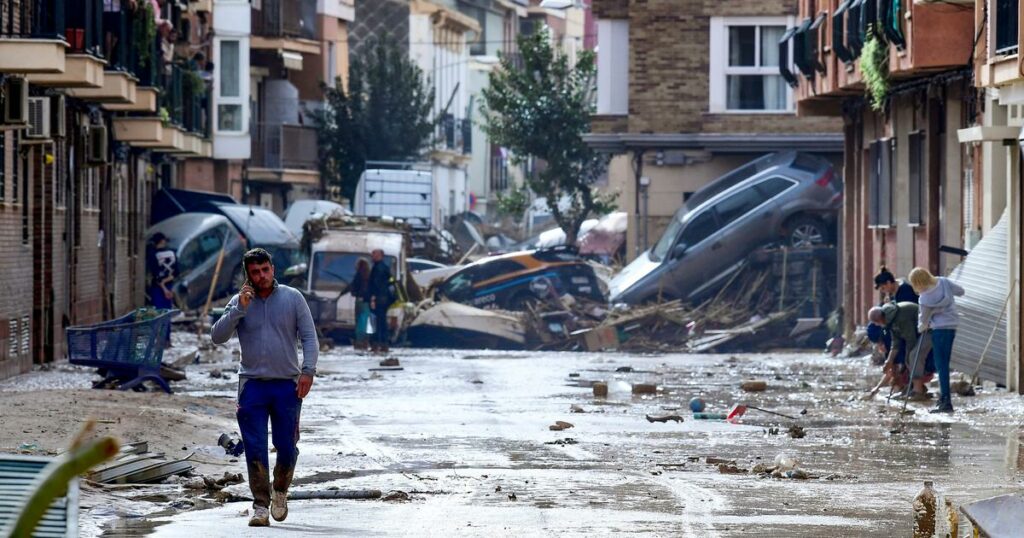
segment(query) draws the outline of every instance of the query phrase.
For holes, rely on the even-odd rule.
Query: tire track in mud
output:
[[[690,477],[677,479],[661,476],[654,476],[637,473],[629,474],[645,482],[656,484],[672,493],[681,509],[683,518],[680,524],[679,534],[683,536],[699,536],[705,538],[719,538],[721,535],[711,522],[712,516],[728,508],[728,502],[725,496],[718,494],[712,489],[696,485]]]

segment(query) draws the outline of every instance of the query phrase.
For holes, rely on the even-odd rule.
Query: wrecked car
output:
[[[213,299],[218,299],[237,291],[237,282],[232,282],[235,276],[229,273],[228,268],[240,266],[245,248],[240,234],[225,216],[211,213],[183,213],[164,220],[151,227],[146,234],[149,240],[158,232],[167,237],[169,247],[175,251],[178,261],[178,274],[173,287],[176,304],[186,310],[199,309],[205,304],[216,270],[217,260],[223,247],[225,252],[221,271],[217,278]]]
[[[655,300],[695,300],[716,290],[743,266],[751,252],[766,244],[780,242],[790,247],[804,248],[831,244],[838,210],[842,202],[842,186],[829,162],[818,156],[790,151],[766,155],[727,174],[694,193],[675,214],[658,242],[622,270],[610,284],[611,301],[615,303],[638,304]]]
[[[437,289],[438,298],[482,308],[511,310],[516,311],[525,309],[527,304],[568,294],[577,298],[605,302],[606,298],[592,267],[578,256],[575,249],[563,247],[513,253],[483,259],[467,265],[444,281]]]

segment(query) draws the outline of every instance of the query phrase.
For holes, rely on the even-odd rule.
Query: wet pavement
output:
[[[219,504],[202,500],[178,501],[179,513],[166,502],[137,503],[131,518],[96,507],[84,516],[111,536],[151,534],[155,536],[253,536],[530,535],[589,536],[622,533],[700,536],[909,536],[912,500],[926,479],[956,503],[1022,490],[1022,398],[989,388],[973,398],[954,398],[957,411],[953,416],[927,415],[926,404],[909,404],[917,412],[898,423],[899,408],[881,395],[867,403],[859,398],[878,377],[865,359],[833,359],[814,354],[629,356],[612,354],[397,350],[403,371],[370,372],[380,359],[337,350],[321,355],[320,375],[304,405],[295,491],[327,488],[404,490],[412,501],[292,501],[288,520],[266,529],[247,528],[246,502]],[[780,479],[748,474],[721,474],[705,457],[733,460],[740,469],[772,464],[780,453],[796,459],[812,479]],[[706,399],[708,411],[727,413],[733,403],[743,402],[797,416],[795,422],[748,410],[743,424],[692,419],[687,402],[696,395]],[[189,367],[190,380],[178,386],[188,394],[234,398],[235,380],[211,379],[205,372],[227,365],[205,364]],[[768,380],[767,392],[743,393],[738,384],[747,377]],[[632,396],[630,383],[657,383],[658,395]],[[610,397],[595,400],[589,382],[608,381]],[[650,423],[644,415],[682,414],[684,422]],[[806,437],[792,439],[785,430],[793,422],[805,427]],[[573,423],[571,430],[549,431],[556,419]],[[200,447],[213,459],[216,447]],[[241,470],[240,461],[225,469]],[[587,412],[570,412],[572,404]],[[615,372],[626,365],[634,372]],[[219,432],[210,432],[211,446]]]

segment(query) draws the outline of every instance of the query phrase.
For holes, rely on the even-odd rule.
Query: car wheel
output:
[[[804,248],[823,245],[828,242],[828,231],[823,222],[816,218],[805,216],[794,218],[787,226],[786,237],[786,241],[791,247],[798,248]]]

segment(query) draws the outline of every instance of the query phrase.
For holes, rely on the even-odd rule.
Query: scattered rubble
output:
[[[636,383],[632,385],[632,394],[656,394],[658,389],[657,384],[643,383]]]
[[[553,425],[549,426],[549,430],[554,431],[564,431],[562,430],[573,428],[574,426],[573,424],[568,422],[562,421],[556,421]]]
[[[670,415],[658,416],[646,415],[645,417],[648,422],[653,423],[657,422],[662,423],[666,423],[672,421],[679,423],[683,422],[684,418],[679,415]]]
[[[593,396],[600,398],[604,398],[608,396],[608,384],[604,382],[595,382],[592,384]]]
[[[745,380],[740,384],[740,388],[744,391],[749,392],[764,392],[767,388],[767,382],[763,380]]]
[[[573,438],[568,437],[566,438],[557,440],[543,443],[546,445],[556,445],[561,446],[578,444],[577,440]]]
[[[388,502],[407,502],[411,500],[410,496],[407,492],[399,490],[392,490],[382,497],[381,501]]]

